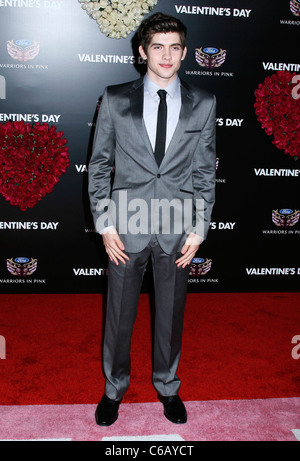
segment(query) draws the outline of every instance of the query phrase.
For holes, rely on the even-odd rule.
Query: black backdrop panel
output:
[[[227,292],[298,291],[300,274],[299,251],[300,225],[297,221],[289,227],[279,228],[272,220],[273,210],[299,210],[299,189],[300,163],[275,147],[257,120],[254,108],[255,98],[254,93],[260,83],[280,69],[300,74],[299,51],[300,4],[298,0],[276,2],[269,0],[187,1],[159,0],[153,11],[161,11],[178,17],[188,26],[188,54],[180,72],[181,78],[215,93],[218,101],[217,128],[218,171],[217,196],[209,238],[201,247],[191,270],[189,292]],[[23,119],[28,122],[46,122],[63,132],[68,141],[70,166],[52,191],[33,208],[24,212],[11,205],[0,194],[0,291],[6,293],[100,293],[105,290],[107,275],[107,261],[100,237],[94,231],[87,195],[87,172],[98,102],[106,86],[136,79],[144,68],[137,58],[134,31],[125,39],[110,39],[100,32],[96,22],[89,17],[76,0],[52,1],[36,0],[0,0],[0,123]],[[199,66],[195,52],[201,48],[224,50],[225,61],[219,67],[207,68]],[[39,52],[29,61],[13,59],[8,52],[8,42],[24,46],[29,43],[38,43]],[[8,272],[7,261],[11,259],[23,267],[33,259],[37,263],[33,272],[21,277]],[[144,280],[143,291],[152,290],[150,267]]]

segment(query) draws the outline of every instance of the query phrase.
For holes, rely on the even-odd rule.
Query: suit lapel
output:
[[[146,128],[143,117],[144,96],[144,92],[143,77],[133,83],[133,88],[130,94],[130,98],[131,110],[132,117],[137,129],[137,132],[140,136],[143,142],[146,146],[148,152],[155,161],[153,150]]]
[[[175,149],[183,135],[184,131],[185,131],[192,112],[193,100],[190,89],[185,83],[181,81],[181,92],[182,104],[178,123],[165,155],[161,165],[168,161],[168,158],[174,149]]]

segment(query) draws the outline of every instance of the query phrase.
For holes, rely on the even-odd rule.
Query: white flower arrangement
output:
[[[92,19],[96,20],[97,23],[101,32],[105,34],[107,37],[116,39],[125,38],[140,25],[145,15],[151,11],[158,2],[158,0],[99,0],[95,1],[89,0],[78,0],[82,7]]]

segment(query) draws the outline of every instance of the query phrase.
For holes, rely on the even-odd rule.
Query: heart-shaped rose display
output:
[[[50,127],[45,123],[42,124],[38,123],[32,126],[23,122],[8,122],[0,126],[0,192],[3,196],[11,205],[19,207],[23,212],[28,208],[32,208],[47,194],[52,192],[54,186],[58,183],[61,176],[65,172],[69,165],[69,157],[67,143],[63,132],[57,132],[55,126]]]
[[[295,160],[299,159],[300,155],[300,99],[295,96],[293,79],[295,75],[287,71],[280,71],[267,78],[259,86],[255,93],[256,101],[254,105],[258,120],[267,134],[272,137],[272,143],[279,149],[283,149],[285,153],[290,155]]]
[[[152,11],[153,7],[157,4],[158,0],[99,0],[95,1],[89,0],[78,0],[86,11],[88,15],[96,21],[100,29],[107,37],[119,39],[121,38],[125,38],[140,25],[145,15]]]

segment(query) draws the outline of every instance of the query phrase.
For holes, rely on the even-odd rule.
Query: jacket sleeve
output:
[[[88,167],[89,175],[89,193],[91,210],[93,217],[96,231],[100,233],[104,227],[115,226],[115,219],[113,205],[110,199],[111,185],[111,175],[114,164],[115,150],[116,141],[115,140],[115,131],[109,105],[108,89],[106,89],[103,96],[98,115],[95,132],[91,159]]]
[[[209,229],[213,207],[215,202],[216,168],[216,97],[212,95],[210,107],[205,125],[201,133],[200,139],[193,160],[193,178],[194,200],[194,215],[195,219],[193,232],[200,236],[203,240],[206,239]]]

